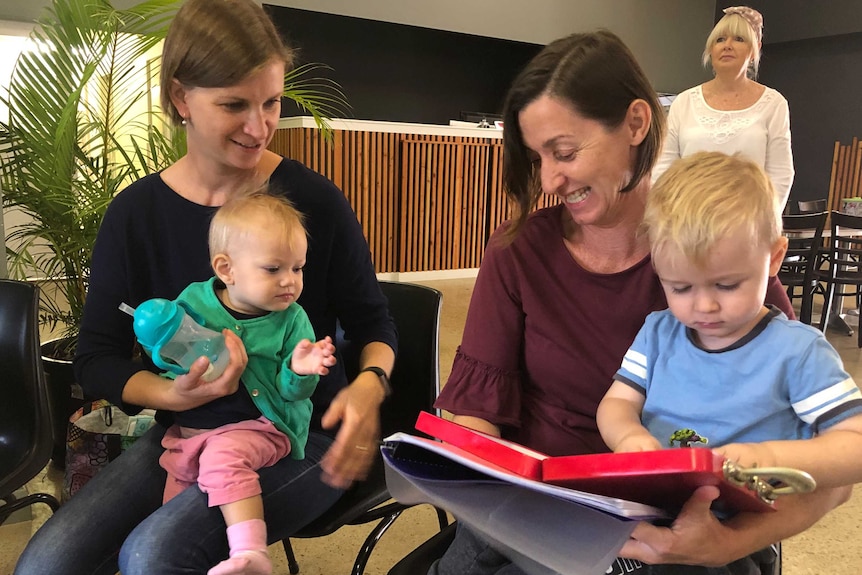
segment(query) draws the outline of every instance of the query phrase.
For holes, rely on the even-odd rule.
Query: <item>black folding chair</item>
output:
[[[825,269],[817,269],[814,274],[815,280],[824,285],[823,291],[825,299],[819,328],[825,331],[832,316],[841,313],[836,308],[836,302],[840,310],[841,298],[850,297],[855,298],[857,309],[862,305],[862,216],[853,215],[832,211],[830,215],[830,235],[828,247],[824,249]],[[862,330],[858,330],[857,346],[862,348]]]
[[[15,511],[37,503],[45,503],[55,512],[60,504],[53,495],[42,493],[29,494],[19,499],[13,494],[42,471],[50,459],[53,445],[52,421],[48,391],[41,357],[38,324],[39,289],[35,285],[11,280],[0,280],[0,377],[3,399],[0,403],[0,498],[4,502],[0,507],[0,525]]]
[[[821,264],[820,254],[822,246],[822,234],[828,212],[799,215],[783,215],[784,234],[788,239],[788,249],[778,274],[779,279],[786,288],[788,296],[792,303],[795,299],[801,299],[800,321],[810,325],[812,320],[813,295],[817,292],[823,292],[815,276],[817,269]]]
[[[415,284],[383,281],[380,285],[389,302],[389,310],[398,330],[398,352],[391,376],[392,394],[383,404],[381,412],[381,425],[383,437],[399,431],[413,433],[415,421],[420,411],[435,412],[433,403],[439,392],[439,330],[442,295],[438,290]],[[356,483],[325,513],[293,535],[294,538],[314,538],[329,535],[345,525],[355,525],[378,521],[358,552],[352,570],[352,575],[361,575],[374,548],[385,532],[408,506],[391,500],[386,485],[382,458],[378,452],[373,468],[366,480]],[[284,539],[283,543],[291,575],[299,573],[299,567],[289,539]],[[341,353],[349,377],[357,372],[358,353]],[[443,510],[437,509],[438,520],[441,530],[448,524],[448,518]]]

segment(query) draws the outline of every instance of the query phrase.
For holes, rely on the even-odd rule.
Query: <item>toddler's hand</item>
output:
[[[300,375],[310,375],[314,374],[323,376],[329,373],[329,368],[336,364],[335,347],[330,337],[328,336],[323,339],[316,342],[312,342],[307,339],[300,341],[295,348],[291,360],[291,370]]]
[[[773,451],[763,444],[753,443],[734,443],[713,449],[713,451],[719,454],[743,467],[773,467],[779,465],[774,456]]]
[[[658,440],[648,433],[633,433],[623,438],[619,443],[614,450],[615,453],[626,452],[633,452],[661,450],[663,447]]]

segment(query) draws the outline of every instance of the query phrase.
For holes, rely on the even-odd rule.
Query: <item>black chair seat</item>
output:
[[[454,539],[457,523],[453,522],[417,547],[397,563],[388,571],[386,575],[425,575],[436,560],[442,557]],[[781,544],[777,543],[769,548],[763,550],[753,555],[762,575],[782,575],[782,563]]]

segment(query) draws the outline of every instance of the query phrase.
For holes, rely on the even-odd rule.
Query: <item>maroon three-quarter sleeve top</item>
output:
[[[608,388],[622,358],[649,313],[668,306],[648,256],[623,273],[595,274],[580,267],[564,246],[563,206],[554,206],[533,213],[512,244],[500,245],[501,228],[491,238],[474,289],[461,345],[457,351],[450,377],[435,405],[456,414],[479,417],[502,427],[503,436],[550,455],[577,454],[607,451],[594,422],[598,404]]]

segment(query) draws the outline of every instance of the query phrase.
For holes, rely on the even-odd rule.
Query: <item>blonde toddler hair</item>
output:
[[[653,256],[668,247],[699,266],[705,263],[710,251],[719,240],[732,234],[747,236],[755,245],[772,246],[782,234],[782,224],[780,210],[774,189],[768,177],[759,165],[737,154],[730,156],[717,152],[700,152],[678,160],[657,180],[648,195],[642,229],[648,236]]]
[[[293,250],[297,229],[305,235],[304,216],[286,198],[270,194],[265,188],[241,194],[231,199],[218,209],[212,219],[209,232],[209,246],[211,257],[220,253],[228,253],[232,243],[253,236],[264,234],[283,238],[289,247]]]

